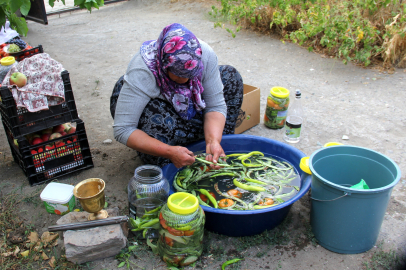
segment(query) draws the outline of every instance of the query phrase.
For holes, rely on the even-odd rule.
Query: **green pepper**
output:
[[[221,269],[224,270],[226,266],[230,265],[231,264],[235,263],[243,259],[235,258],[237,259],[234,259],[227,261],[223,263]]]
[[[153,214],[159,211],[162,207],[163,206],[159,206],[159,207],[152,209],[154,210],[147,211],[145,212],[142,218],[147,218],[151,216],[155,216]]]
[[[132,227],[135,228],[139,227],[138,226],[136,222],[133,218],[130,218],[130,222]]]
[[[254,205],[253,208],[256,209],[262,209],[275,206],[276,205],[278,204],[273,204],[271,205]]]
[[[261,164],[252,164],[250,159],[246,158],[246,159],[241,160],[241,163],[246,167],[263,167],[263,165]],[[246,160],[250,162],[248,163],[244,162],[247,161]]]
[[[199,189],[200,192],[204,195],[208,197],[208,198],[212,203],[214,207],[214,208],[218,208],[218,205],[216,200],[207,190],[203,189]]]
[[[264,156],[264,154],[262,152],[258,151],[253,151],[247,154],[240,155],[237,159],[239,160],[243,160],[248,158],[252,156],[253,155],[257,155]]]
[[[263,185],[267,185],[268,184],[264,182],[259,180],[253,179],[247,177],[243,179],[247,180],[246,181],[255,183]]]
[[[265,191],[266,189],[262,187],[257,186],[253,186],[245,184],[244,184],[240,182],[236,179],[233,180],[234,185],[240,188],[248,191],[261,192]]]
[[[192,226],[188,225],[184,225],[186,226],[175,226],[174,229],[181,231],[188,231],[192,229]]]
[[[201,158],[195,157],[195,159],[203,163],[205,163],[211,165],[221,166],[225,167],[229,167],[231,165],[224,163],[226,164],[222,163],[216,163],[216,164],[212,162],[208,161],[203,158]]]
[[[155,218],[157,219],[153,219],[141,225],[140,228],[148,228],[159,222],[159,218]]]

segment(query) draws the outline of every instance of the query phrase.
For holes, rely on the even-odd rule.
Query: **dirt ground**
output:
[[[265,246],[253,246],[243,252],[246,259],[240,265],[241,269],[364,269],[366,264],[377,250],[388,251],[393,250],[402,255],[406,255],[406,233],[405,229],[406,207],[406,150],[406,120],[404,106],[406,98],[406,70],[397,69],[393,74],[370,68],[366,69],[352,64],[344,65],[341,61],[312,53],[294,44],[284,43],[277,38],[241,30],[234,39],[223,29],[214,27],[208,12],[210,5],[201,1],[150,1],[133,0],[108,5],[92,12],[77,11],[48,17],[49,25],[43,25],[29,21],[29,34],[24,39],[32,46],[40,44],[51,57],[60,62],[69,73],[80,118],[84,121],[93,157],[94,168],[58,179],[59,182],[74,184],[91,177],[97,177],[105,180],[107,201],[111,207],[119,207],[123,214],[128,213],[126,187],[136,167],[141,164],[135,152],[114,140],[112,128],[113,122],[109,110],[109,98],[116,81],[126,70],[128,63],[143,41],[156,39],[164,26],[174,22],[183,24],[212,47],[218,56],[219,63],[232,65],[240,71],[246,84],[261,88],[261,123],[244,133],[282,141],[282,130],[269,130],[263,124],[262,115],[265,110],[266,98],[272,86],[283,86],[291,90],[300,89],[306,113],[306,122],[302,141],[294,146],[309,155],[326,143],[332,141],[369,148],[386,155],[398,164],[402,173],[401,179],[393,190],[376,246],[368,252],[351,255],[334,253],[318,245],[313,245],[309,242],[299,247],[292,242],[286,246],[276,246],[269,249],[265,256],[259,257],[254,255]],[[58,219],[58,215],[48,214],[40,202],[39,195],[45,185],[31,187],[21,169],[13,161],[3,128],[0,132],[0,185],[2,193],[17,192],[32,196],[34,202],[25,202],[18,206],[20,215],[40,233],[44,231]],[[290,225],[289,234],[302,227],[302,221],[296,217],[300,215],[308,220],[310,215],[309,195],[306,195],[292,206],[289,216],[295,223]],[[87,265],[94,269],[116,269],[118,262],[113,258],[107,258]],[[205,258],[202,269],[219,269],[222,261]],[[155,256],[151,265],[139,257],[137,261],[150,269],[165,269]],[[227,248],[228,239],[219,237],[224,240],[219,244]],[[110,138],[113,143],[103,143]]]

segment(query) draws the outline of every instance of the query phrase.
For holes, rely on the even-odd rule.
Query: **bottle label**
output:
[[[286,122],[285,129],[285,133],[286,137],[293,139],[296,139],[300,137],[301,129],[301,123],[299,124],[292,124],[288,122]]]

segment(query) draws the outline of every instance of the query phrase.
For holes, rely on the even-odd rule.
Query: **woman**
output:
[[[184,146],[196,141],[205,139],[206,145],[207,160],[217,163],[219,157],[225,155],[220,143],[223,134],[233,134],[243,95],[243,84],[241,76],[232,66],[218,66],[217,57],[209,45],[199,39],[191,32],[182,25],[175,23],[164,28],[157,40],[148,41],[143,43],[139,52],[131,60],[126,73],[116,84],[111,99],[111,112],[114,119],[114,133],[116,140],[138,151],[140,157],[145,164],[154,164],[162,167],[171,162],[178,168],[193,164],[195,160],[193,153]]]

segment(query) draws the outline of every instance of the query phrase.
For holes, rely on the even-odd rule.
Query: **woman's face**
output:
[[[169,78],[173,81],[179,84],[183,84],[188,82],[189,79],[187,78],[185,78],[177,76],[176,75],[169,71],[167,71]]]

